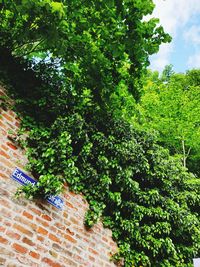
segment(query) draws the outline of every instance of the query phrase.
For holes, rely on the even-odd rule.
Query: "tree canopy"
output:
[[[200,74],[200,70],[193,70],[189,71],[185,74],[176,74],[166,75],[167,68],[163,73],[162,77],[155,80],[155,75],[151,74],[147,79],[144,88],[144,92],[141,98],[140,104],[138,106],[140,113],[140,122],[143,127],[151,128],[156,130],[160,133],[159,138],[161,143],[170,149],[173,154],[181,155],[184,167],[190,167],[190,171],[199,173],[197,166],[196,166],[200,159],[199,149],[200,151],[200,96],[199,92],[200,86],[199,80]],[[187,160],[189,161],[187,165]]]

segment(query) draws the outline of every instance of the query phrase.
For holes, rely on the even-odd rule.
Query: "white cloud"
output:
[[[196,14],[200,13],[200,4],[199,0],[153,0],[156,6],[152,16],[160,19],[160,23],[164,28],[166,32],[167,32],[175,39],[179,31],[183,29],[190,20],[192,16],[196,15]],[[165,65],[170,63],[170,57],[173,50],[173,40],[170,45],[168,44],[163,44],[160,48],[160,50],[157,55],[152,57],[151,62],[151,68],[161,71]]]
[[[200,69],[200,53],[195,53],[197,54],[193,54],[193,55],[189,57],[187,64],[188,62],[188,66],[190,69],[195,68]]]
[[[200,26],[194,25],[192,26],[188,29],[185,30],[184,35],[185,40],[189,43],[191,43],[195,46],[196,46],[200,45]]]
[[[169,44],[163,44],[160,46],[160,50],[158,54],[153,56],[152,55],[151,64],[151,69],[156,70],[163,70],[165,66],[170,64],[170,60],[169,56],[172,52],[173,51],[173,47]]]

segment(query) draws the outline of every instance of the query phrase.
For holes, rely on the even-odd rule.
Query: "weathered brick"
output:
[[[0,244],[8,244],[9,241],[5,238],[1,236],[0,237]]]
[[[12,162],[0,155],[0,160],[1,164],[2,164],[6,167],[10,168],[14,168],[14,164]]]
[[[23,211],[23,216],[24,216],[31,220],[33,219],[33,215],[32,215],[29,213],[25,211]]]
[[[38,209],[33,207],[29,207],[30,210],[34,213],[40,216],[41,215],[41,211]]]
[[[61,252],[59,251],[63,251],[64,248],[57,244],[58,243],[53,243],[52,248],[55,249],[55,250]]]
[[[93,248],[89,248],[89,251],[95,255],[99,255],[99,253],[95,250]]]
[[[17,147],[13,144],[10,142],[5,143],[7,144],[7,147],[8,145],[11,149],[16,150],[17,150]]]
[[[25,233],[24,234],[29,236],[32,237],[33,235],[33,233],[25,228],[23,228],[25,227],[17,224],[14,224],[13,227],[14,228],[21,232],[21,233]]]
[[[7,229],[3,226],[0,226],[0,232],[4,233],[3,232]]]
[[[45,258],[42,259],[42,262],[44,262],[48,264],[49,266],[54,267],[62,267],[64,266],[60,264],[51,260],[51,259],[45,257]]]
[[[44,241],[44,237],[40,236],[37,236],[37,240],[40,240],[38,241],[43,242]]]
[[[79,221],[72,217],[71,216],[70,221],[75,224],[79,224]]]
[[[5,265],[6,259],[1,257],[0,258],[0,265],[6,266]]]
[[[17,216],[13,219],[15,219],[15,221],[19,222],[24,225],[25,225],[33,230],[36,230],[37,229],[37,225],[28,220],[27,220],[24,218],[20,216]]]
[[[27,253],[28,249],[16,243],[15,242],[12,246],[16,251],[23,254]]]
[[[54,242],[60,243],[60,239],[54,235],[50,233],[49,236],[49,237],[52,241],[56,241]]]
[[[26,237],[25,236],[22,240],[22,242],[30,246],[34,246],[35,244],[35,243],[31,241],[31,240]]]
[[[13,255],[15,254],[11,251],[10,250],[10,246],[9,248],[5,247],[0,247],[0,255],[6,256],[7,258],[15,256]]]
[[[0,213],[2,213],[3,214],[5,218],[12,218],[12,211],[6,208],[1,208]]]
[[[51,218],[51,217],[45,214],[44,213],[41,217],[46,220],[49,221],[53,220]]]
[[[11,210],[11,206],[8,200],[4,199],[0,199],[0,206],[5,206],[3,207],[10,208]]]
[[[6,235],[13,239],[19,240],[20,239],[20,235],[18,233],[14,232],[11,230],[7,230]]]
[[[9,192],[6,190],[2,188],[0,188],[0,195],[3,197],[9,197]]]
[[[40,254],[33,251],[30,251],[29,254],[30,256],[36,259],[39,259],[40,258]]]
[[[43,235],[47,235],[48,233],[49,232],[45,229],[41,227],[38,227],[37,232]]]
[[[58,222],[56,222],[55,225],[56,227],[62,230],[65,230],[66,227],[64,227],[66,226]]]
[[[54,251],[53,250],[49,250],[49,253],[52,257],[57,258],[58,258],[58,254]]]
[[[77,240],[76,240],[69,235],[67,234],[64,235],[65,239],[67,239],[69,241],[73,243],[77,243]]]
[[[61,258],[65,265],[66,266],[74,267],[78,267],[78,264],[77,263],[73,261],[74,260],[69,258],[63,257]]]
[[[7,120],[11,122],[15,121],[14,120],[14,118],[6,113],[3,113],[2,116]]]
[[[38,217],[36,217],[36,221],[41,224],[45,227],[49,227],[49,223],[46,221],[45,221]]]
[[[1,155],[6,158],[9,159],[10,158],[9,154],[8,154],[2,150],[0,150],[0,155]]]

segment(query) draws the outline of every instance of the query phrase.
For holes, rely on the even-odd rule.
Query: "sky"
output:
[[[154,70],[162,71],[165,65],[172,64],[176,72],[184,72],[187,70],[195,68],[200,68],[200,0],[153,0],[156,6],[152,15],[152,16],[160,19],[160,24],[164,27],[165,31],[171,35],[173,39],[170,44],[162,44],[158,53],[150,58],[151,63],[150,68]]]

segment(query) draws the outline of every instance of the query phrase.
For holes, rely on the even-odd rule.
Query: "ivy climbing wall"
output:
[[[88,205],[83,196],[75,194],[69,191],[67,187],[61,197],[64,202],[64,208],[60,210],[46,202],[21,199],[16,199],[15,196],[16,189],[20,186],[17,182],[11,179],[11,175],[16,167],[17,167],[32,177],[25,169],[27,161],[25,153],[17,144],[15,136],[19,128],[20,120],[12,110],[6,106],[12,106],[12,101],[6,97],[5,90],[0,86],[0,99],[1,103],[0,110],[0,265],[7,267],[19,267],[24,266],[35,267],[39,266],[41,267],[50,266],[54,267],[69,266],[79,267],[84,266],[96,266],[107,267],[116,266],[110,260],[110,256],[118,249],[112,238],[112,234],[110,230],[103,228],[101,221],[89,230],[84,228],[84,216],[87,209]]]

